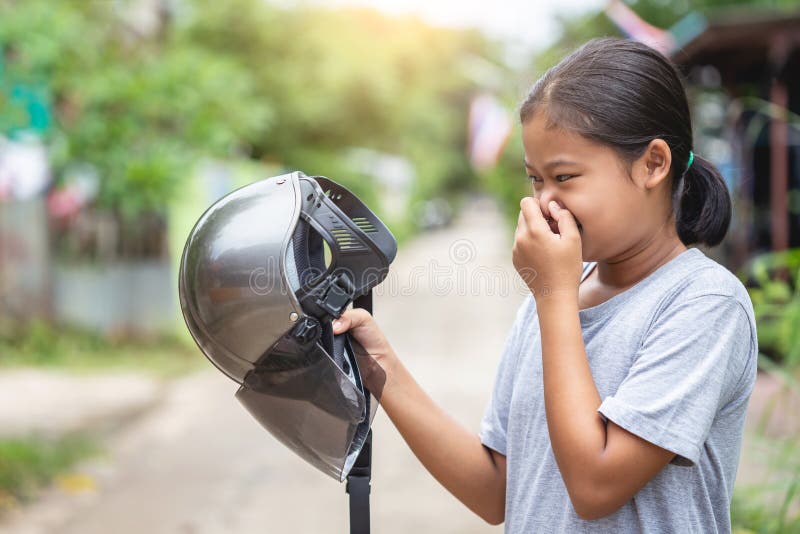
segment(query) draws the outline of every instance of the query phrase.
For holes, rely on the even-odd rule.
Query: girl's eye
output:
[[[557,175],[555,178],[557,182],[563,182],[569,179],[574,177],[575,175],[564,174],[560,175]],[[544,181],[540,178],[529,174],[528,179],[532,182],[537,183],[541,183]]]

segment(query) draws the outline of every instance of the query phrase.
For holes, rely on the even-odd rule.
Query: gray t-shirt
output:
[[[505,532],[513,533],[560,532],[730,533],[730,503],[738,464],[746,407],[756,378],[758,349],[753,308],[745,287],[732,273],[697,249],[691,247],[627,290],[598,305],[578,312],[591,371],[602,402],[598,410],[602,417],[677,455],[625,505],[609,516],[593,521],[582,520],[575,512],[551,450],[544,405],[540,334],[535,301],[529,296],[522,305],[506,341],[491,398],[481,424],[481,442],[507,457]],[[595,262],[584,263],[583,280],[594,267]]]

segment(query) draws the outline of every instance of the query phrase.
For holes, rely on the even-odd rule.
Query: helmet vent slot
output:
[[[363,217],[354,217],[352,220],[360,229],[366,233],[373,233],[377,232],[375,227],[367,218]]]
[[[366,250],[359,240],[346,228],[333,228],[331,232],[339,247],[343,251],[361,251]]]

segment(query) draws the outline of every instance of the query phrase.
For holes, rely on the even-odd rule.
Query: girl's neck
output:
[[[633,250],[620,257],[597,262],[596,274],[598,283],[610,288],[616,288],[621,289],[631,287],[648,276],[660,267],[667,263],[688,249],[675,234],[674,239],[657,242],[653,241],[641,249]]]

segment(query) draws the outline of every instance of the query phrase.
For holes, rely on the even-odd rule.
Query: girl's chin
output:
[[[586,259],[591,256],[591,252],[588,247],[588,244],[582,232],[581,231],[580,237],[581,235],[581,245],[583,261],[586,262],[592,260]]]

